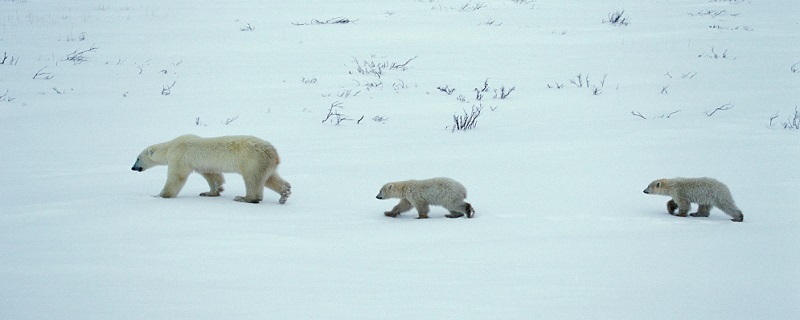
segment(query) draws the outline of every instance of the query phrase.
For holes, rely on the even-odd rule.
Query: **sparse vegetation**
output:
[[[249,23],[247,23],[247,24],[241,27],[240,26],[240,31],[253,31],[256,29]]]
[[[364,75],[373,75],[380,79],[383,75],[385,71],[396,70],[403,71],[407,70],[410,62],[417,58],[416,56],[409,59],[402,63],[387,61],[377,62],[374,60],[366,60],[360,61],[354,57],[353,60],[356,65],[356,73]],[[350,73],[353,74],[352,70]]]
[[[800,65],[800,62],[797,63],[793,64],[790,68],[791,72],[794,73],[800,73],[800,68],[797,67]]]
[[[160,94],[166,96],[171,94],[171,89],[175,86],[176,82],[177,81],[172,81],[174,82],[170,85],[164,85]]]
[[[357,21],[358,20],[352,20],[347,18],[339,17],[329,19],[325,20],[321,20],[313,19],[309,22],[305,23],[301,23],[293,22],[292,24],[297,26],[316,25],[325,25],[346,24],[353,23]]]
[[[451,96],[456,89],[455,88],[451,88],[447,85],[443,86],[443,87],[441,86],[437,87],[438,90],[445,93]]]
[[[515,90],[515,87],[508,88],[508,89],[503,86],[501,86],[499,90],[497,89],[494,90],[495,95],[494,98],[505,99],[511,94],[511,92]]]
[[[721,53],[716,52],[715,48],[713,46],[710,51],[710,53],[703,53],[697,56],[700,58],[722,59],[735,59],[735,57],[732,57],[728,52],[728,50],[725,50]]]
[[[603,23],[608,23],[614,26],[627,26],[629,23],[628,17],[625,16],[625,10],[620,10],[622,11],[616,11],[612,13],[609,13],[607,19],[603,20]]]
[[[239,117],[237,114],[236,116],[229,118],[227,118],[224,122],[223,120],[223,124],[228,125],[229,125],[238,119]]]
[[[53,78],[54,76],[49,72],[44,72],[44,70],[48,67],[46,66],[37,71],[32,78],[33,79],[38,79],[49,80]]]
[[[470,113],[463,109],[463,114],[453,114],[453,124],[451,128],[451,132],[460,131],[464,131],[474,129],[477,125],[477,119],[481,114],[483,108],[483,105],[473,106]]]
[[[459,7],[459,11],[464,12],[470,12],[479,10],[486,7],[486,4],[485,4],[481,2],[474,3],[470,1]]]
[[[76,50],[66,56],[65,61],[71,61],[75,64],[79,64],[83,62],[88,61],[88,59],[85,54],[89,53],[94,52],[100,48],[98,48],[93,45],[89,48],[84,50]]]
[[[705,114],[710,117],[719,111],[724,111],[732,109],[734,107],[731,103],[727,103],[710,111],[706,111]]]
[[[302,77],[301,80],[302,83],[307,84],[314,84],[318,82],[317,78],[310,78]]]
[[[681,111],[682,110],[677,110],[669,113],[667,113],[656,116],[650,117],[653,119],[671,118],[671,116]],[[642,119],[649,119],[638,111],[631,111],[631,114],[636,117],[638,117]]]
[[[607,78],[607,74],[604,74],[602,78],[598,81],[596,86],[589,75],[578,74],[574,78],[567,80],[577,88],[589,88],[593,95],[601,95]],[[553,89],[560,89],[564,88],[565,84],[559,82],[555,82],[552,84],[547,84],[547,87]]]
[[[321,122],[324,123],[329,121],[333,123],[338,126],[345,121],[352,121],[355,119],[350,118],[344,114],[339,111],[343,110],[343,103],[338,101],[334,101],[330,106],[328,112],[326,116]],[[364,117],[363,115],[358,121],[359,124]]]
[[[13,56],[8,57],[7,52],[4,52],[2,60],[0,60],[0,65],[17,65],[19,59]]]
[[[1,95],[0,96],[0,101],[3,101],[10,102],[14,100],[16,99],[8,96],[9,92],[9,91],[8,89]]]
[[[798,107],[795,107],[793,114],[788,117],[786,121],[781,122],[781,126],[785,129],[791,129],[800,130],[800,110],[798,110]],[[774,120],[781,116],[777,113],[769,119],[769,125],[770,129],[774,124]]]

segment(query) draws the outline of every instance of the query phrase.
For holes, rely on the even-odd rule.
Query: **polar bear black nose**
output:
[[[375,199],[381,199],[383,198],[379,195],[375,197],[377,198]]]
[[[647,189],[643,190],[643,193],[648,194],[649,193]]]
[[[135,167],[135,166],[131,168],[131,170],[141,172],[142,170],[142,168],[140,167]]]

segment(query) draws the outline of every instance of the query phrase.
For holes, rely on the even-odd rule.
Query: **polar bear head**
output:
[[[386,183],[380,190],[377,196],[375,197],[378,199],[383,199],[398,198],[399,196],[399,188],[392,183]]]
[[[141,172],[148,169],[158,165],[162,165],[166,164],[166,160],[165,151],[152,146],[147,148],[140,153],[131,169],[135,171]]]
[[[668,183],[668,179],[657,179],[659,180],[652,181],[643,192],[646,194],[664,195],[668,195],[669,193],[668,191],[669,187]]]

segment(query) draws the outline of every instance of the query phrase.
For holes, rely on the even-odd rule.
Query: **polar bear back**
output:
[[[241,172],[253,166],[262,168],[275,166],[280,162],[275,148],[268,142],[253,136],[227,136],[207,138],[203,138],[192,135],[185,135],[174,139],[168,143],[169,147],[168,156],[170,163],[180,163],[190,166],[194,170],[200,172]]]
[[[422,180],[411,180],[407,181],[404,191],[408,194],[404,195],[410,199],[420,199],[432,205],[447,205],[462,202],[467,196],[466,188],[460,183],[454,180],[447,178],[434,178]]]

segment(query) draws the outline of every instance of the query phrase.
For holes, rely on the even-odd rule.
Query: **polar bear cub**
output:
[[[140,153],[132,167],[133,171],[141,172],[157,165],[168,165],[167,181],[159,196],[166,198],[175,197],[183,187],[189,174],[193,171],[200,173],[208,183],[210,190],[199,195],[204,196],[219,196],[223,190],[224,178],[223,173],[238,173],[242,175],[246,188],[246,195],[234,197],[237,202],[259,203],[262,199],[264,186],[280,194],[279,203],[284,204],[291,193],[291,185],[277,174],[276,169],[280,162],[276,149],[268,142],[252,136],[226,136],[210,138],[204,138],[194,135],[183,135],[169,141],[149,146]]]
[[[699,206],[698,211],[689,215],[695,217],[708,217],[712,207],[717,207],[731,217],[733,222],[739,222],[743,221],[743,216],[742,211],[738,209],[727,186],[721,182],[712,178],[703,177],[701,178],[684,178],[662,179],[652,181],[643,192],[647,194],[663,195],[673,197],[667,203],[667,209],[670,214],[685,217],[691,208],[691,203],[697,203]],[[673,213],[678,209],[678,214]]]
[[[474,215],[474,210],[470,204],[464,201],[467,195],[466,188],[458,182],[448,178],[441,177],[423,180],[410,180],[386,183],[375,198],[380,199],[401,198],[400,202],[389,211],[383,213],[387,216],[392,217],[396,217],[414,207],[418,213],[418,219],[427,219],[430,205],[442,206],[451,212],[445,216],[451,218],[456,218],[464,216],[471,219]]]

